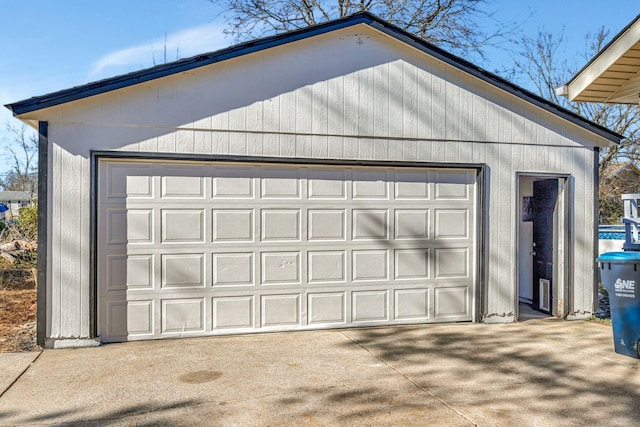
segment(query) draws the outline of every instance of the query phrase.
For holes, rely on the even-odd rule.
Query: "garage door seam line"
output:
[[[415,387],[424,392],[439,402],[446,407],[451,410],[474,426],[478,425],[465,414],[454,407],[414,380],[408,375],[402,372],[390,363],[381,357],[372,352],[365,346],[357,340],[348,335],[345,331],[340,331],[341,334],[364,350],[372,356],[380,361],[396,373],[404,378],[415,386]]]

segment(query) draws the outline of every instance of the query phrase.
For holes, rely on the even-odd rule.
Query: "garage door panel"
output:
[[[395,209],[395,239],[400,240],[409,240],[414,241],[418,239],[429,239],[429,217],[430,213],[428,209]]]
[[[429,294],[429,289],[394,289],[395,308],[394,313],[396,320],[410,320],[414,321],[421,320],[427,321],[430,317]]]
[[[161,209],[161,242],[184,243],[205,243],[205,209]]]
[[[346,180],[347,174],[343,171],[338,171],[327,169],[313,169],[309,171],[308,184],[308,199],[313,200],[318,199],[322,200],[329,199],[346,200],[347,196]]]
[[[165,299],[161,301],[162,309],[161,314],[162,328],[161,333],[177,333],[204,332],[205,328],[205,309],[204,298],[186,298],[182,299]]]
[[[307,264],[308,268],[308,274],[307,283],[312,284],[341,283],[345,283],[347,279],[347,272],[346,251],[309,251]]]
[[[190,287],[205,287],[205,254],[200,253],[198,254],[161,254],[161,288]]]
[[[352,236],[353,240],[384,240],[388,239],[388,235],[389,225],[388,221],[389,217],[389,213],[387,209],[353,209],[352,218]]]
[[[254,277],[254,272],[256,268],[255,263],[255,255],[252,251],[248,253],[213,253],[213,286],[250,286],[255,284]]]
[[[465,239],[469,238],[469,208],[464,208],[462,209],[435,209],[434,213],[435,221],[435,239]]]
[[[308,241],[342,241],[346,240],[346,209],[309,209],[308,214]]]
[[[429,279],[430,271],[429,265],[430,255],[430,250],[427,248],[419,248],[417,249],[405,249],[395,250],[395,279],[402,280]]]
[[[154,320],[153,316],[154,310],[154,300],[141,300],[139,301],[129,301],[127,305],[127,333],[130,335],[152,335],[154,332]]]
[[[251,170],[244,168],[236,170],[222,170],[219,172],[223,175],[213,178],[213,198],[234,199],[253,199],[255,192],[255,178],[251,178]]]
[[[300,241],[301,231],[301,213],[300,209],[263,209],[261,212],[261,240],[266,242],[277,241]]]
[[[213,318],[212,330],[239,329],[249,329],[254,328],[255,310],[254,296],[250,295],[242,295],[231,297],[216,297],[212,298],[212,320]]]
[[[261,186],[261,197],[264,199],[300,199],[302,196],[302,190],[301,171],[297,169],[287,168],[265,168],[262,173]]]
[[[346,317],[347,313],[346,306],[346,292],[323,292],[321,293],[307,293],[307,299],[308,309],[309,317],[309,325],[342,325],[346,324]]]
[[[206,178],[198,176],[163,176],[161,180],[161,198],[164,199],[180,198],[197,199],[204,199],[206,196],[205,186],[208,181]]]
[[[125,216],[124,231],[126,234],[126,238],[123,242],[128,244],[145,243],[153,243],[154,238],[154,234],[153,230],[154,226],[153,215],[153,211],[149,209],[128,209]],[[121,225],[123,220],[123,216],[114,212],[112,218],[115,223],[110,225],[110,230],[116,231]],[[124,243],[120,240],[116,241],[113,243]]]
[[[470,315],[469,310],[469,301],[470,295],[468,286],[459,286],[455,287],[440,287],[434,288],[434,309],[435,317],[440,319],[445,318],[451,318],[466,317]]]
[[[395,192],[394,196],[396,200],[428,200],[430,197],[430,184],[429,172],[409,172],[411,173],[395,172]]]
[[[375,290],[373,291],[362,291],[352,292],[352,323],[373,322],[385,322],[389,320],[388,290]]]
[[[261,299],[261,325],[265,327],[296,326],[300,325],[300,294],[275,294],[273,295],[263,295]]]
[[[112,160],[99,162],[97,246],[98,310],[98,331],[105,342],[185,336],[391,324],[472,320],[475,254],[475,172],[460,170],[317,166],[275,166],[188,162],[167,162]]]
[[[301,284],[301,256],[300,252],[263,252],[261,255],[261,284],[268,285]]]
[[[108,169],[104,179],[101,180],[100,184],[102,201],[111,202],[121,199],[142,198],[148,198],[153,197],[152,172],[152,165],[137,164],[133,165],[111,163],[104,166]]]
[[[254,209],[215,209],[212,211],[213,225],[213,234],[212,238],[213,242],[240,242],[245,243],[254,241]]]
[[[389,197],[389,190],[390,184],[387,170],[374,171],[370,170],[354,170],[352,177],[352,194],[354,200],[363,199],[372,199],[387,200]]]
[[[471,194],[469,190],[470,184],[472,184],[474,179],[470,172],[466,171],[437,171],[435,174],[435,196],[436,200],[445,200],[450,199],[465,200],[469,200]]]
[[[388,251],[383,249],[381,250],[354,250],[352,253],[352,277],[354,282],[361,281],[385,281],[389,279],[389,270]]]
[[[435,279],[448,278],[468,278],[470,274],[469,257],[468,250],[465,246],[464,248],[439,248],[435,249]]]

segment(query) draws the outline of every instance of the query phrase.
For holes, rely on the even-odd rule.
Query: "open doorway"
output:
[[[534,318],[554,316],[564,317],[564,267],[565,245],[567,229],[565,222],[566,212],[564,197],[566,177],[539,175],[518,175],[518,182],[518,302],[518,321]]]

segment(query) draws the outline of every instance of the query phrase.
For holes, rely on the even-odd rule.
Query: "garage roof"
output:
[[[640,14],[626,27],[581,70],[564,86],[558,89],[559,93],[568,96],[569,101],[612,103],[629,104],[637,104],[640,91]]]
[[[142,70],[55,92],[5,105],[16,116],[115,90],[241,56],[355,25],[364,24],[413,47],[452,66],[569,121],[615,143],[620,143],[622,136],[604,127],[590,121],[461,58],[451,54],[367,12],[361,12],[347,17],[302,29],[255,40],[213,52],[207,53]]]

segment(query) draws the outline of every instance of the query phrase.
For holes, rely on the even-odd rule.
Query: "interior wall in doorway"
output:
[[[530,253],[533,249],[533,222],[527,218],[525,207],[526,202],[525,198],[531,198],[533,195],[533,187],[534,177],[528,177],[524,176],[519,178],[519,191],[518,224],[519,228],[518,251],[518,289],[520,301],[532,303],[533,295],[533,277],[532,273],[533,269],[533,258]]]

